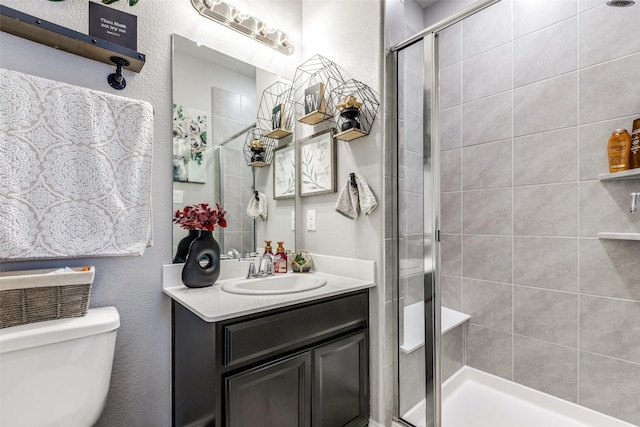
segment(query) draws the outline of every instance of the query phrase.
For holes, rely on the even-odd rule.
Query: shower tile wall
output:
[[[243,152],[243,146],[245,142],[245,134],[234,140],[225,144],[220,150],[220,161],[224,168],[224,174],[222,178],[224,207],[228,214],[228,218],[242,219],[238,221],[228,221],[227,226],[224,230],[224,247],[220,249],[225,252],[232,248],[236,249],[241,253],[253,252],[255,249],[252,234],[253,221],[245,212],[252,193],[253,180],[251,167],[247,166]],[[238,93],[214,87],[212,91],[212,139],[214,147],[223,142],[230,136],[245,128],[255,121],[255,109],[256,101]]]
[[[466,364],[636,424],[640,424],[640,303],[640,242],[598,240],[598,231],[640,232],[640,214],[629,214],[630,193],[640,191],[640,181],[600,182],[596,175],[608,172],[606,142],[615,128],[629,128],[640,115],[640,7],[610,8],[603,1],[547,0],[504,0],[440,33],[441,208],[442,246],[441,284],[443,305],[470,314]]]

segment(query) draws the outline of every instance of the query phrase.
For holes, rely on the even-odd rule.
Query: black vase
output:
[[[184,263],[186,260],[190,245],[191,245],[192,241],[196,239],[200,234],[200,230],[194,229],[188,231],[188,235],[181,239],[177,247],[176,253],[173,260],[173,263]]]
[[[218,243],[214,238],[211,231],[206,231],[202,230],[197,238],[190,245],[187,258],[182,271],[182,281],[185,286],[192,288],[198,288],[207,287],[213,285],[219,277],[220,271],[220,248]]]
[[[358,129],[362,129],[359,120],[359,116],[360,112],[358,108],[350,107],[351,108],[346,108],[339,114],[344,120],[341,126],[341,131],[345,131],[353,128]]]

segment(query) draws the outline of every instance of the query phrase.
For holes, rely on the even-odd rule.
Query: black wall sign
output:
[[[108,41],[112,42],[130,49],[137,51],[137,16],[125,13],[121,11],[93,2],[89,2],[89,35]]]

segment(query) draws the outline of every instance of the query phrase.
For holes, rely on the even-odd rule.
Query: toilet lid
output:
[[[87,315],[81,317],[53,320],[22,325],[0,329],[0,354],[71,340],[116,330],[120,325],[119,314],[115,307],[89,308]]]

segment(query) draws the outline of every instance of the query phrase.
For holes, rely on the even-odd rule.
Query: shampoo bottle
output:
[[[287,255],[283,246],[283,242],[277,242],[278,246],[275,257],[274,269],[274,273],[287,273],[288,265],[287,259]]]
[[[612,173],[627,170],[630,168],[631,141],[631,137],[625,129],[617,129],[611,136],[608,142],[609,172]]]
[[[630,168],[640,168],[640,118],[633,121],[633,126],[631,136],[631,143]]]

